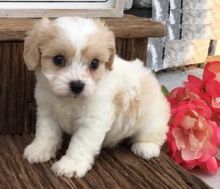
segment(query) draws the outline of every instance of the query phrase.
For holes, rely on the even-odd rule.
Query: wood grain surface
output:
[[[0,134],[18,134],[29,133],[34,130],[35,116],[35,102],[33,97],[34,85],[34,73],[27,71],[23,61],[23,43],[19,42],[10,43],[4,42],[6,43],[0,43],[0,97]]]
[[[160,37],[165,35],[165,28],[163,24],[149,20],[149,19],[137,17],[129,15],[125,15],[124,17],[120,18],[107,18],[103,19],[107,24],[112,29],[115,34],[117,38],[139,38],[156,37]],[[22,18],[18,19],[14,18],[9,18],[11,19],[0,19],[0,41],[14,41],[19,40],[19,41],[23,40],[26,35],[26,32],[31,29],[31,28],[35,22],[39,20],[40,19],[28,19]]]
[[[118,38],[120,39],[116,39],[116,44],[117,52],[123,59],[128,60],[133,60],[137,58],[143,61],[146,66],[147,50],[147,46],[148,40],[147,38],[133,39],[126,39]]]
[[[104,188],[113,189],[209,189],[210,187],[204,183],[198,178],[192,175],[176,164],[168,157],[163,153],[157,158],[152,158],[149,162],[139,158],[132,153],[124,146],[119,147],[112,149],[108,149],[102,150],[101,154],[97,157],[94,167],[83,179],[76,178],[70,179],[63,177],[56,177],[53,173],[50,168],[52,164],[55,160],[52,160],[46,163],[38,164],[30,164],[25,160],[23,160],[22,155],[24,147],[29,144],[33,137],[32,135],[24,135],[22,136],[0,136],[0,188],[3,189],[106,189]]]

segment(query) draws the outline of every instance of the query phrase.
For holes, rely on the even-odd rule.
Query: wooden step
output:
[[[165,35],[165,28],[163,24],[157,22],[151,21],[152,20],[146,18],[142,18],[130,15],[125,15],[124,17],[120,18],[103,18],[103,19],[110,27],[112,29],[116,36],[116,38],[140,38],[157,37],[161,37]],[[26,19],[22,18],[16,19],[11,18],[9,19],[0,19],[0,41],[12,41],[23,40],[25,36],[27,31],[30,30],[34,23],[40,19]]]
[[[210,189],[210,187],[204,183],[198,178],[194,176],[176,164],[168,157],[162,153],[160,157],[152,159],[148,161],[139,158],[129,151],[127,147],[123,146],[112,149],[108,149],[102,150],[101,155],[99,155],[93,168],[83,179],[76,178],[70,179],[63,177],[56,177],[53,173],[50,168],[52,164],[55,160],[52,160],[46,163],[38,164],[30,164],[25,160],[22,157],[23,150],[26,145],[30,143],[33,137],[32,135],[24,135],[22,136],[0,136],[0,189],[56,189],[54,188],[62,189],[103,189],[107,188],[112,189],[178,189]]]

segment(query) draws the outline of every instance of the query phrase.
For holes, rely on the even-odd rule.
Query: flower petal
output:
[[[214,61],[212,62],[208,62],[205,67],[204,69],[203,76],[203,80],[206,82],[210,80],[216,79],[216,80],[220,81],[217,75],[215,74],[220,73],[220,61]]]
[[[219,167],[218,162],[215,157],[211,157],[209,160],[199,165],[199,167],[205,171],[214,175],[215,174],[216,174]]]
[[[200,89],[204,88],[203,87],[203,83],[201,79],[197,77],[192,75],[188,75],[188,81],[184,83],[185,85],[183,86],[187,87],[188,85],[189,88],[194,87]]]
[[[220,97],[220,82],[215,80],[211,80],[207,81],[207,82],[205,86],[206,91],[210,96],[215,98]]]
[[[185,116],[184,116],[181,122],[181,126],[186,130],[187,130],[193,127],[194,125],[195,127],[196,119],[191,117],[192,116],[187,115]]]
[[[190,149],[196,153],[201,150],[202,145],[200,145],[200,142],[195,136],[192,132],[189,134],[189,141]]]
[[[190,170],[194,168],[199,164],[198,160],[194,159],[196,160],[186,161],[185,161],[181,164],[185,169]]]
[[[212,97],[211,103],[213,108],[215,108],[220,109],[220,95],[219,93],[219,97],[213,98]]]
[[[212,157],[216,155],[217,151],[217,146],[213,144],[209,141],[205,143],[204,146],[202,150],[202,155],[199,160],[200,162],[204,162],[211,158]]]
[[[201,157],[202,153],[200,152],[197,153],[191,150],[190,147],[185,147],[187,148],[182,149],[181,154],[184,161],[188,161],[197,159]]]
[[[185,142],[187,139],[186,137],[188,136],[184,135],[184,133],[181,128],[174,128],[172,132],[173,135],[175,139],[176,145],[178,150],[182,150],[180,149],[185,148]]]
[[[191,100],[188,104],[189,104],[187,108],[190,109],[191,112],[197,112],[197,116],[195,117],[198,117],[198,113],[206,119],[207,119],[211,118],[212,112],[208,105],[204,100],[200,99],[195,99]]]
[[[215,122],[212,122],[212,126],[211,124],[212,128],[213,134],[214,135],[212,139],[212,142],[216,144],[218,146],[220,146],[220,126],[219,128]]]

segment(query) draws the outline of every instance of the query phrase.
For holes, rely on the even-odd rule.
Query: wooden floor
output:
[[[158,158],[154,158],[149,161],[145,161],[137,157],[133,154],[124,146],[118,147],[114,149],[107,149],[102,151],[101,155],[99,155],[93,168],[83,179],[70,179],[62,177],[56,177],[53,173],[50,168],[54,160],[46,163],[32,165],[22,159],[22,153],[24,148],[32,139],[33,135],[25,135],[23,136],[0,136],[0,189],[78,189],[103,189],[107,188],[112,189],[131,189],[129,188],[138,189],[169,189],[208,189],[209,187],[199,179],[178,166],[169,158],[164,153]]]

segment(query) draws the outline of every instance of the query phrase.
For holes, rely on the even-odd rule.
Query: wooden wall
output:
[[[34,126],[35,118],[35,105],[33,96],[34,80],[34,74],[27,71],[23,62],[23,58],[22,54],[23,50],[23,42],[5,42],[0,44],[0,83],[1,81],[0,90],[0,134],[17,134],[28,133],[32,131]]]

